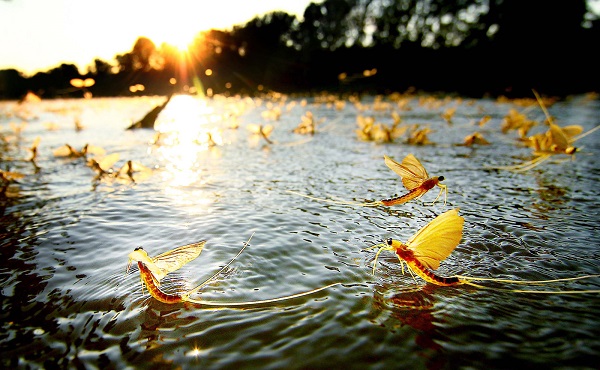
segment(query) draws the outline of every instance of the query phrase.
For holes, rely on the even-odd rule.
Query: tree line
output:
[[[226,31],[215,29],[199,33],[187,52],[166,44],[157,46],[148,38],[140,37],[129,52],[117,55],[113,64],[96,58],[85,74],[80,74],[75,64],[67,64],[27,77],[15,69],[0,70],[0,99],[18,99],[30,91],[47,98],[83,96],[86,91],[94,96],[126,96],[144,94],[167,94],[183,91],[202,94],[254,94],[273,90],[286,93],[308,93],[326,91],[339,93],[354,92],[382,93],[414,89],[431,92],[456,93],[474,97],[486,95],[531,96],[531,88],[547,94],[562,96],[600,90],[596,51],[600,40],[600,15],[593,11],[586,0],[557,1],[535,0],[327,0],[307,5],[302,20],[284,12],[269,13]],[[70,80],[92,78],[95,85],[84,89],[72,86]]]

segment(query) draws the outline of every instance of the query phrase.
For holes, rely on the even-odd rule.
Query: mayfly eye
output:
[[[135,248],[134,251],[143,250],[143,247],[139,246]]]
[[[388,238],[386,241],[389,246],[393,245],[392,244],[392,238]]]
[[[439,176],[438,179],[440,181],[444,181],[445,177],[444,179],[444,176]]]

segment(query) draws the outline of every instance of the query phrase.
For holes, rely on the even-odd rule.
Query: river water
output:
[[[207,99],[175,95],[157,120],[156,129],[124,130],[162,101],[163,97],[111,98],[0,103],[2,170],[24,174],[1,195],[0,285],[2,302],[0,343],[2,368],[197,368],[217,369],[412,368],[416,369],[540,367],[553,368],[596,368],[600,362],[600,293],[562,294],[518,293],[512,289],[563,291],[600,290],[600,277],[536,286],[482,281],[483,289],[470,286],[437,287],[412,278],[391,252],[382,252],[374,276],[371,269],[376,250],[365,249],[390,237],[405,241],[440,213],[458,207],[465,221],[462,241],[435,273],[444,276],[460,275],[525,281],[570,278],[600,273],[599,225],[600,193],[600,131],[575,142],[581,149],[573,159],[557,158],[524,173],[488,169],[531,160],[531,149],[518,145],[516,132],[501,133],[502,121],[512,108],[541,123],[545,116],[536,105],[526,108],[510,101],[407,97],[404,101],[367,96],[334,105],[329,98],[275,96],[261,99],[216,97]],[[224,307],[159,303],[142,288],[137,267],[125,274],[129,253],[140,245],[153,256],[185,244],[207,239],[203,254],[163,280],[162,288],[170,292],[196,287],[230,261],[253,234],[245,251],[196,298],[218,302],[242,302],[280,297],[338,283],[343,283],[308,296],[258,306]],[[431,204],[438,192],[435,188],[418,200],[394,207],[367,207],[314,200],[299,195],[356,202],[375,201],[405,192],[399,177],[384,165],[384,154],[399,161],[412,152],[433,176],[444,175],[449,199]],[[153,170],[144,176],[97,178],[84,159],[58,158],[52,152],[66,143],[80,150],[86,143],[104,148],[107,154],[119,153],[116,170],[130,159]],[[399,114],[403,123],[430,127],[429,145],[408,145],[402,137],[388,144],[358,139],[357,116],[371,116],[387,125],[392,123],[391,111]],[[586,95],[551,104],[548,110],[558,125],[582,125],[586,131],[600,124],[600,101]],[[318,124],[313,136],[292,132],[309,110]],[[466,135],[479,130],[492,145],[459,146]],[[251,124],[273,125],[270,143],[247,130]],[[39,136],[36,166],[29,162],[30,148]],[[440,115],[453,107],[457,108],[449,124]],[[487,114],[491,120],[480,127],[477,122]],[[546,131],[540,124],[529,133]]]

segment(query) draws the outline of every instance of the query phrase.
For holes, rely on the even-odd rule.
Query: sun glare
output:
[[[185,95],[178,95],[173,97],[170,103],[165,110],[165,119],[158,123],[155,128],[163,138],[163,142],[158,151],[165,161],[165,176],[169,177],[172,186],[188,186],[195,183],[202,183],[198,160],[211,146],[221,144],[221,138],[214,126],[215,115],[212,109],[207,106],[204,100]]]
[[[202,27],[197,24],[191,23],[174,16],[168,17],[162,22],[155,24],[152,30],[147,31],[147,37],[151,39],[158,47],[163,43],[166,43],[177,48],[181,51],[186,52],[192,44],[196,36],[202,31]]]

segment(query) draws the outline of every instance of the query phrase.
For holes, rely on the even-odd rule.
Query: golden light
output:
[[[212,69],[206,69],[205,71],[205,75],[207,76],[211,76],[213,72]]]
[[[95,80],[92,78],[87,78],[84,80],[77,78],[70,80],[70,84],[74,87],[80,88],[84,88],[93,86],[95,84]]]
[[[196,346],[186,353],[186,356],[192,357],[196,357],[197,358],[202,354],[203,350],[197,346]]]
[[[206,105],[206,101],[187,95],[177,95],[172,98],[169,104],[164,110],[165,118],[156,124],[155,128],[161,135],[162,144],[158,149],[158,153],[163,157],[165,164],[164,176],[170,180],[171,186],[177,187],[204,183],[203,174],[199,167],[199,160],[213,144],[209,143],[208,138],[215,139],[217,136],[214,131],[217,119],[212,108]]]
[[[374,68],[370,70],[364,70],[363,72],[363,76],[365,77],[369,77],[373,76],[377,73],[377,69],[375,68]]]
[[[169,82],[171,85],[175,85],[177,83],[177,79],[173,77],[171,78],[170,78]]]
[[[134,84],[136,85],[131,85],[129,88],[130,92],[134,93],[139,91],[143,91],[145,90],[145,86],[141,84]]]
[[[184,20],[176,14],[170,14],[163,17],[160,22],[155,24],[151,30],[146,31],[146,36],[152,40],[157,45],[165,43],[175,47],[183,52],[187,52],[189,48],[193,43],[196,36],[201,30],[197,23]]]

